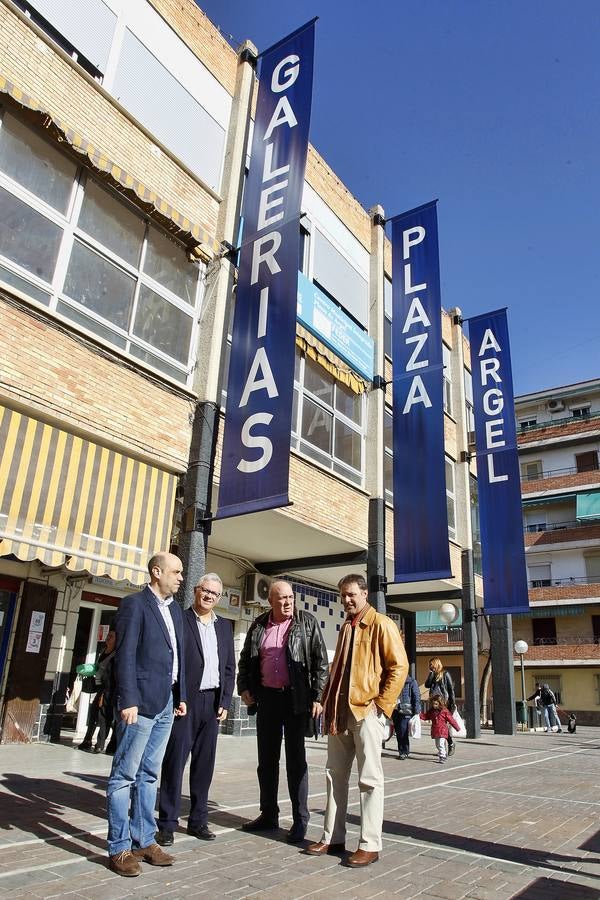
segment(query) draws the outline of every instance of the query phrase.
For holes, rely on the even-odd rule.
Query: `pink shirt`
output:
[[[288,634],[294,617],[287,619],[280,623],[275,623],[270,615],[259,652],[261,676],[261,682],[264,687],[279,688],[288,687],[290,683],[286,654]]]

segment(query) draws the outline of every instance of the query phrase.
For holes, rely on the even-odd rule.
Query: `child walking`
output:
[[[435,744],[438,752],[438,762],[443,764],[447,761],[448,749],[449,725],[458,732],[459,726],[446,707],[446,703],[443,697],[436,694],[431,700],[431,708],[427,713],[420,712],[420,719],[431,721],[431,737],[435,740]]]

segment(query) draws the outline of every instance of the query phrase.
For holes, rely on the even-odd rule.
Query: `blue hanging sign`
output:
[[[315,19],[263,53],[250,166],[244,201],[244,241],[241,249],[229,371],[217,518],[222,518],[287,505],[294,370],[300,209],[305,173],[312,92]]]
[[[441,329],[441,306],[436,200],[392,219],[392,272],[393,438],[394,545],[394,582],[411,582],[451,577],[447,515],[444,445],[443,368]]]
[[[298,277],[298,296],[297,317],[300,322],[352,368],[356,372],[368,380],[373,381],[374,340],[361,328],[322,291],[300,271]]]
[[[521,489],[517,444],[509,337],[506,310],[502,309],[468,319],[471,352],[479,502],[485,614],[525,613],[529,607],[522,518]]]

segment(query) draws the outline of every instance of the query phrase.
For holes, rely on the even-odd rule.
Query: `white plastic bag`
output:
[[[413,739],[421,739],[421,722],[420,717],[418,714],[411,717],[409,723],[409,737]]]
[[[459,726],[459,731],[455,730],[451,725],[449,729],[452,737],[466,738],[466,726],[463,720],[458,711],[452,712],[452,716],[456,722]]]

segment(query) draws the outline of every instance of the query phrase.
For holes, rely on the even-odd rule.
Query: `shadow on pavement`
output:
[[[546,851],[475,839],[460,835],[384,820],[383,829],[384,836],[388,834],[429,843],[435,846],[463,851],[503,861],[513,862],[541,869],[547,869],[589,877],[600,877],[568,866],[569,863],[581,863],[585,861],[579,856],[569,856]],[[360,825],[360,818],[353,815],[347,818]],[[596,898],[600,897],[600,893],[596,893]]]
[[[519,898],[523,900],[598,900],[599,894],[598,890],[579,884],[555,880],[543,877],[537,879],[521,891],[513,895],[512,900]]]
[[[580,849],[590,852],[592,852],[600,854],[600,831],[594,832],[594,834],[587,838],[585,842],[580,845]]]
[[[91,852],[89,848],[68,838],[84,838],[86,843],[105,851],[105,841],[100,837],[91,834],[86,830],[69,823],[70,810],[77,810],[104,820],[106,816],[104,797],[91,790],[51,779],[32,778],[14,773],[3,773],[0,780],[2,813],[0,820],[0,831],[17,829],[21,832],[28,832],[35,837],[73,854],[89,857]]]

